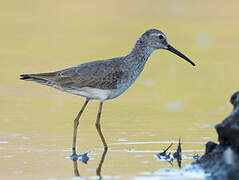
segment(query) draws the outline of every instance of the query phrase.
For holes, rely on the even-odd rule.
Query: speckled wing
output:
[[[84,87],[88,87],[102,89],[116,89],[118,84],[123,80],[121,79],[127,79],[127,73],[123,70],[122,65],[120,58],[113,58],[115,59],[97,61],[81,64],[77,66],[66,69],[60,71],[48,73],[30,74],[25,74],[21,75],[20,79],[28,81],[32,81],[59,89],[64,90],[77,90]]]
[[[115,89],[117,88],[117,84],[120,82],[121,78],[124,74],[124,72],[120,69],[120,65],[115,61],[96,61],[93,63],[87,63],[57,72],[57,78],[54,80],[57,85],[63,88],[76,90],[80,88],[87,87],[102,89]]]

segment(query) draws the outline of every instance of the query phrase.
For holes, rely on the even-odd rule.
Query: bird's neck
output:
[[[150,47],[146,44],[145,44],[143,40],[140,39],[142,38],[138,39],[134,47],[131,52],[126,56],[129,58],[126,58],[130,61],[134,61],[136,63],[145,64],[148,59],[155,49]]]
[[[143,70],[146,63],[148,59],[154,50],[155,49],[151,48],[145,44],[143,40],[142,41],[140,37],[136,43],[134,47],[130,53],[124,58],[123,58],[124,63],[123,64],[125,65],[126,69],[130,69],[129,73],[130,79],[130,84],[132,84],[137,78]]]

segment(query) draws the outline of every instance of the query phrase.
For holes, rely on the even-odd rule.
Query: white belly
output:
[[[102,102],[108,99],[112,99],[117,97],[123,93],[127,88],[123,87],[125,88],[111,89],[101,89],[95,88],[86,87],[75,90],[63,90],[69,93],[82,96],[93,100],[93,99],[102,101]]]
[[[100,89],[96,88],[86,87],[75,89],[68,89],[62,88],[58,86],[52,86],[59,90],[67,92],[73,94],[85,97],[89,99],[95,100],[99,100],[102,102],[108,99],[112,99],[117,97],[119,96],[125,91],[134,83],[141,71],[138,72],[134,74],[133,75],[130,81],[118,85],[117,89]]]

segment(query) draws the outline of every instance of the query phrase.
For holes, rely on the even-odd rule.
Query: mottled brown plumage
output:
[[[116,89],[119,82],[122,79],[123,75],[127,76],[127,73],[120,69],[120,58],[116,58],[106,61],[96,61],[88,63],[83,64],[56,72],[48,73],[33,74],[21,75],[21,79],[26,80],[32,80],[50,86],[58,86],[64,89],[76,89],[86,87],[96,88],[103,89]]]

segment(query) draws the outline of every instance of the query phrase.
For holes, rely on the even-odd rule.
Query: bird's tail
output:
[[[54,81],[58,78],[57,77],[58,72],[52,72],[48,73],[44,73],[30,74],[24,74],[20,75],[20,79],[22,80],[29,81],[33,81],[41,84],[48,85],[52,85],[52,82],[54,85]]]

